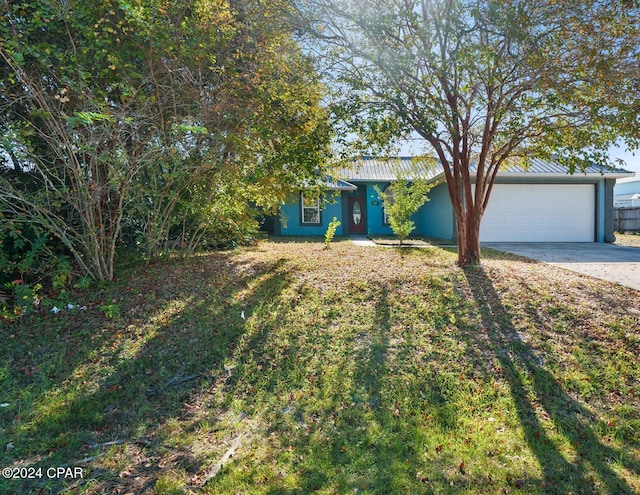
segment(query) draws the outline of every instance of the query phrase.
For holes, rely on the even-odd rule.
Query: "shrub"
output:
[[[402,245],[404,240],[408,237],[415,227],[415,223],[411,220],[411,216],[428,200],[427,194],[432,186],[425,181],[420,179],[410,182],[405,179],[399,179],[388,188],[388,192],[383,192],[375,185],[375,189],[379,196],[384,201],[384,208],[389,220],[390,226]]]
[[[66,302],[69,296],[65,289],[69,284],[74,267],[68,256],[60,254],[62,248],[59,243],[37,227],[24,222],[24,218],[8,217],[0,213],[0,218],[3,222],[0,231],[0,316],[12,318],[28,314],[37,309],[41,302],[48,303],[39,293],[44,292],[61,303]]]
[[[0,308],[0,314],[7,317],[16,316],[21,316],[25,314],[29,314],[38,307],[40,300],[38,293],[42,288],[42,284],[37,283],[33,285],[21,282],[23,281],[18,279],[7,283],[3,286],[11,292],[14,298],[13,307],[9,306],[8,299]]]
[[[332,220],[329,224],[327,230],[325,234],[325,249],[329,249],[329,245],[332,241],[338,228],[341,224],[334,215]]]

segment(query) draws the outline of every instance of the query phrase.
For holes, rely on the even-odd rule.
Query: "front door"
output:
[[[349,198],[349,232],[353,234],[364,234],[366,231],[365,224],[366,226],[365,217],[364,202],[362,198],[357,197]]]

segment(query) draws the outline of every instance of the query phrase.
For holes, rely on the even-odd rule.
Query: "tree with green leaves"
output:
[[[521,0],[359,0],[297,0],[297,24],[328,69],[324,72],[341,91],[335,107],[346,128],[357,131],[374,142],[412,133],[418,134],[442,165],[457,225],[458,265],[474,264],[480,260],[479,226],[499,170],[515,162],[525,164],[533,156],[563,162],[571,173],[594,161],[605,165],[607,148],[623,131],[630,142],[637,142],[638,78],[640,9],[632,2]]]
[[[391,228],[402,246],[404,241],[411,233],[415,228],[415,224],[411,218],[428,199],[427,193],[432,187],[432,185],[421,179],[410,181],[404,178],[400,178],[395,181],[384,191],[375,186],[376,191],[383,202],[384,211],[388,218]]]
[[[328,153],[329,129],[325,113],[319,105],[323,92],[310,61],[295,42],[289,28],[277,20],[287,5],[284,1],[258,3],[245,0],[153,0],[144,3],[116,0],[5,1],[0,22],[0,172],[0,212],[12,219],[36,225],[68,251],[85,274],[96,279],[112,279],[117,246],[125,238],[137,243],[151,257],[177,244],[193,247],[215,243],[215,230],[239,231],[252,221],[252,207],[275,209],[290,191],[312,177]]]

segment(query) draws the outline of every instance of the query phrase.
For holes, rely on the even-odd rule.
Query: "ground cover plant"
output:
[[[2,467],[82,467],[83,478],[0,479],[0,493],[162,494],[415,493],[638,493],[640,484],[640,294],[632,290],[498,252],[484,251],[482,266],[457,268],[455,251],[449,248],[395,249],[356,246],[343,239],[325,251],[322,241],[274,241],[235,250],[120,269],[113,283],[74,291],[74,302],[88,309],[65,309],[55,314],[42,310],[0,329],[0,440]]]

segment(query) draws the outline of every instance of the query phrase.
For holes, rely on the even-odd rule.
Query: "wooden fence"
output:
[[[640,207],[632,207],[630,208],[614,208],[614,229],[619,232],[636,232],[640,231]]]

